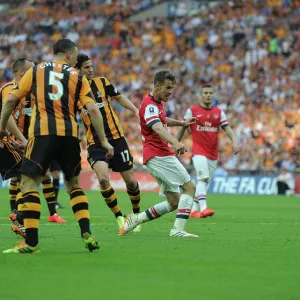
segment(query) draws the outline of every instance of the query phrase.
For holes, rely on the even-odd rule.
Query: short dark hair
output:
[[[65,53],[69,51],[73,51],[76,46],[77,48],[77,45],[72,41],[70,39],[62,38],[63,39],[59,39],[54,45],[53,48],[53,52],[56,56],[59,53]]]
[[[32,60],[31,60],[26,57],[20,57],[18,58],[13,62],[12,66],[12,70],[14,74],[18,72],[18,70],[24,68],[24,66],[27,60],[28,61],[32,62]]]
[[[203,85],[201,89],[208,88],[213,88],[213,86],[209,84],[205,84],[204,87]]]
[[[172,74],[167,70],[162,70],[158,71],[155,75],[154,80],[154,85],[156,85],[156,83],[164,83],[165,80],[169,80],[173,82],[174,83],[176,83],[176,79],[174,75]]]
[[[79,53],[77,57],[77,61],[75,67],[75,68],[79,69],[81,68],[83,63],[86,61],[91,60],[89,56],[83,53]]]

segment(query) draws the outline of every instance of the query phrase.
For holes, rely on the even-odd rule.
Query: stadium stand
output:
[[[169,117],[181,118],[188,105],[198,102],[200,86],[208,82],[215,87],[215,103],[225,110],[229,121],[237,136],[242,149],[240,156],[232,156],[229,142],[220,132],[220,166],[231,172],[268,172],[284,166],[291,172],[300,171],[300,58],[300,35],[297,24],[300,20],[299,1],[284,0],[252,1],[231,1],[207,3],[198,9],[191,9],[184,17],[160,18],[147,19],[141,22],[130,22],[127,18],[162,1],[102,1],[80,0],[68,1],[34,0],[18,6],[18,1],[12,1],[14,8],[1,16],[0,25],[0,85],[12,79],[11,62],[19,56],[28,56],[36,62],[52,59],[51,48],[54,41],[61,37],[67,37],[78,43],[81,51],[91,55],[97,73],[106,77],[138,106],[143,98],[151,89],[153,75],[159,68],[170,69],[178,77],[178,84],[172,99],[167,105]],[[139,124],[131,121],[131,113],[116,106],[136,163],[142,164],[142,147],[139,132]],[[190,167],[190,153],[182,157],[185,164]],[[185,138],[187,146],[192,145],[188,133]]]

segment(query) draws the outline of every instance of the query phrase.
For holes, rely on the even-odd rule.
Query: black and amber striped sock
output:
[[[38,230],[41,210],[40,199],[39,193],[36,191],[29,191],[31,192],[24,193],[23,195],[24,205],[23,203],[22,211],[24,219],[24,225],[26,229],[26,239],[25,241],[27,245],[34,247],[38,244]]]
[[[127,192],[131,201],[132,205],[132,209],[134,214],[139,213],[140,213],[140,194],[139,185],[137,181],[137,186],[135,190],[131,190],[127,188]]]
[[[56,206],[55,194],[53,185],[50,179],[49,179],[42,181],[43,195],[47,202],[49,212],[51,216],[55,214],[56,212],[55,204]]]
[[[114,190],[111,185],[110,185],[108,189],[104,190],[103,191],[100,187],[100,191],[107,205],[114,214],[117,219],[118,216],[122,216],[122,213],[118,204],[117,197],[116,199],[116,194]]]
[[[68,192],[70,196],[70,201],[73,212],[75,215],[80,227],[81,231],[81,235],[83,235],[83,233],[87,233],[87,232],[91,234],[90,227],[90,219],[88,205],[88,200],[84,193],[80,187],[81,186],[73,186],[73,188],[68,191]]]
[[[16,199],[17,209],[18,211],[22,211],[22,208],[24,201],[22,193],[20,189],[18,189],[17,197]]]
[[[18,213],[17,214],[17,221],[22,225],[24,225],[23,212],[22,213],[24,201],[22,193],[19,187],[19,183],[18,181],[18,185],[16,201]]]
[[[53,184],[55,196],[55,200],[57,203],[57,200],[59,192],[60,187],[59,180],[58,178],[53,178]]]
[[[11,211],[14,211],[12,210],[17,209],[16,199],[17,195],[17,188],[18,190],[17,185],[18,181],[16,180],[11,180],[9,188],[9,198]]]

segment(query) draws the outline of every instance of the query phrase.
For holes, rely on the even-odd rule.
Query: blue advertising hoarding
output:
[[[234,194],[257,195],[272,195],[277,194],[276,176],[261,176],[239,175],[235,175],[221,176],[217,175],[212,178],[208,188],[208,193],[215,194]],[[10,181],[8,180],[3,182],[0,177],[0,187],[4,188],[8,188]],[[63,177],[61,175],[60,182],[61,188],[65,188],[63,181]],[[115,189],[119,191],[118,186],[112,179],[112,185],[115,185]],[[90,189],[90,187],[86,185],[86,189]],[[84,180],[81,176],[81,181]]]
[[[277,194],[276,176],[258,176],[238,175],[218,176],[218,175],[213,177],[211,182],[209,186],[208,193],[227,194],[236,194],[259,195],[270,195]]]

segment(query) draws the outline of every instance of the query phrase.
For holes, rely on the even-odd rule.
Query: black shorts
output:
[[[133,158],[131,154],[127,143],[124,137],[114,140],[110,140],[109,142],[114,148],[114,155],[111,159],[107,159],[106,153],[99,144],[92,145],[88,147],[88,161],[92,168],[94,164],[98,161],[103,161],[107,162],[112,171],[117,172],[123,172],[129,170],[133,168]]]
[[[29,139],[28,143],[22,163],[21,173],[25,175],[44,175],[49,167],[50,163],[54,160],[56,160],[60,166],[67,180],[74,176],[78,176],[81,170],[81,161],[79,141],[77,138],[69,136],[39,136]]]
[[[3,142],[4,146],[0,151],[0,172],[3,180],[6,180],[13,177],[19,176],[21,173],[21,168],[22,158],[21,154],[17,151],[15,149],[10,142],[5,141]]]
[[[61,170],[59,163],[58,164],[57,160],[52,160],[50,164],[50,172],[59,171]]]

